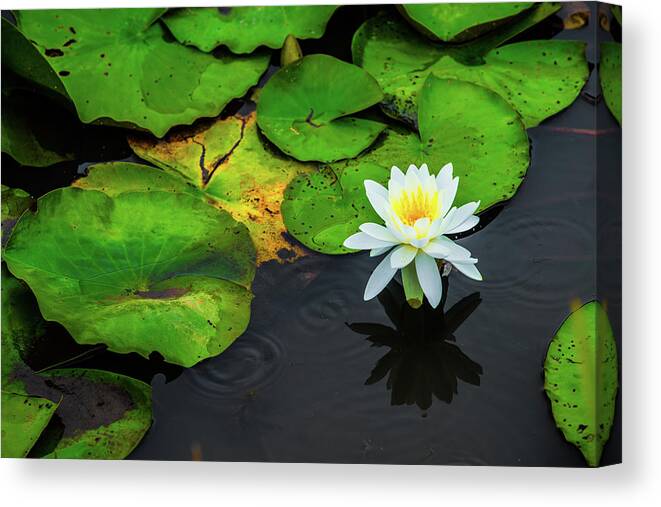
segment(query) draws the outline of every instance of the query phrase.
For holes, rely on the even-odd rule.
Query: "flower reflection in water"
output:
[[[415,310],[407,304],[402,286],[393,281],[378,297],[394,327],[376,323],[353,323],[347,325],[355,332],[366,336],[372,347],[386,347],[390,349],[376,364],[365,384],[375,384],[387,377],[386,386],[391,393],[391,405],[418,405],[423,411],[430,407],[434,397],[449,404],[458,392],[458,379],[479,387],[482,367],[462,352],[455,342],[454,333],[481,303],[480,293],[476,292],[460,300],[449,311],[444,311],[445,297],[438,308],[434,309],[427,303]]]

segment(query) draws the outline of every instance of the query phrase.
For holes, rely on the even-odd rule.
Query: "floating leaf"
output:
[[[280,212],[284,189],[295,176],[310,173],[313,167],[277,153],[260,138],[253,113],[246,117],[232,117],[214,122],[193,130],[170,135],[162,141],[141,137],[133,137],[129,141],[132,148],[138,156],[153,163],[170,174],[188,181],[204,192],[200,194],[205,200],[228,212],[247,227],[256,246],[258,264],[271,260],[291,260],[303,254],[302,248],[291,244],[284,236],[285,229]]]
[[[525,130],[517,113],[498,95],[485,88],[466,82],[430,76],[422,89],[418,118],[420,137],[413,133],[390,130],[375,146],[359,158],[334,164],[316,173],[296,178],[286,191],[282,209],[285,225],[291,234],[311,249],[329,254],[338,254],[350,252],[342,244],[347,237],[357,231],[360,223],[380,221],[367,200],[364,187],[364,179],[371,179],[386,185],[392,164],[405,169],[410,165],[427,163],[433,173],[449,162],[453,162],[455,175],[460,177],[459,189],[455,202],[457,206],[472,201],[481,201],[480,211],[510,198],[516,191],[524,177],[529,163],[529,145]]]
[[[266,46],[276,49],[282,47],[286,38],[290,34],[299,39],[319,38],[323,35],[327,23],[337,6],[254,6],[219,8],[184,8],[173,11],[162,19],[180,43],[194,46],[203,51],[208,52],[221,45],[226,45],[233,53],[250,53],[260,46]]]
[[[550,400],[554,419],[567,441],[577,446],[590,466],[598,466],[604,445],[609,437],[614,417],[618,380],[617,350],[612,330],[606,313],[598,302],[592,301],[577,309],[566,319],[551,342],[544,365],[546,393]]]
[[[52,191],[39,199],[37,213],[25,213],[18,222],[5,249],[5,259],[11,272],[19,278],[26,281],[35,294],[44,318],[62,323],[80,344],[104,343],[115,352],[136,352],[146,357],[153,351],[161,353],[167,361],[186,366],[222,352],[247,326],[252,295],[249,289],[254,273],[255,252],[247,230],[227,213],[217,209],[188,194],[160,191],[123,193],[115,196],[100,191],[66,188]]]
[[[1,184],[1,220],[2,246],[3,248],[16,222],[23,212],[33,204],[34,200],[28,193],[21,189],[8,187]]]
[[[281,69],[271,77],[262,90],[257,108],[257,122],[266,136],[284,152],[300,160],[330,162],[356,156],[373,142],[386,126],[380,122],[347,116],[365,109],[381,101],[383,95],[376,81],[363,69],[330,56],[318,54],[307,56]]]
[[[446,47],[433,44],[416,33],[398,19],[379,15],[365,22],[355,34],[352,46],[354,62],[361,66],[376,78],[385,94],[383,109],[390,115],[414,124],[419,92],[427,76],[459,79],[484,86],[502,95],[521,115],[527,128],[532,127],[567,107],[576,99],[588,77],[588,69],[585,53],[585,43],[576,41],[546,40],[522,42],[491,49],[481,41],[459,47]],[[503,38],[497,37],[497,43]]]
[[[64,10],[16,11],[18,26],[24,36],[33,41],[52,67],[59,75],[83,122],[108,122],[150,130],[157,136],[162,136],[174,125],[191,123],[198,118],[216,116],[232,98],[241,96],[257,81],[268,65],[269,55],[260,53],[242,57],[225,54],[211,55],[167,40],[167,31],[158,20],[166,9],[68,9]]]
[[[454,3],[416,4],[402,5],[401,8],[407,19],[423,33],[441,41],[456,42],[461,42],[472,39],[499,26],[534,5],[533,2],[503,2],[499,3]]]
[[[620,43],[610,42],[603,42],[601,45],[601,59],[599,68],[600,78],[604,99],[609,109],[620,125],[622,124],[622,47]]]
[[[151,425],[151,387],[145,383],[119,374],[89,369],[60,369],[40,374],[48,381],[34,386],[34,390],[49,398],[62,397],[60,404],[51,423],[33,450],[31,456],[48,458],[71,459],[123,459],[135,448]]]
[[[58,404],[44,398],[2,391],[1,396],[2,425],[1,436],[2,458],[21,458],[26,457],[50,421],[57,408]]]

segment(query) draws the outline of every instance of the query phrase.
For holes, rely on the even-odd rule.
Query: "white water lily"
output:
[[[364,182],[368,199],[376,212],[385,221],[385,226],[377,223],[364,223],[359,228],[361,232],[352,235],[344,241],[344,247],[360,250],[370,250],[371,257],[389,253],[376,268],[368,281],[364,295],[365,300],[372,299],[386,287],[399,269],[403,269],[413,262],[419,283],[432,308],[436,308],[442,297],[442,284],[437,259],[445,261],[470,278],[482,281],[482,277],[476,266],[477,259],[472,257],[470,251],[449,239],[444,235],[463,232],[475,227],[480,219],[474,215],[479,206],[479,202],[471,202],[457,208],[453,204],[460,179],[453,176],[453,167],[451,163],[444,166],[437,176],[431,175],[425,163],[419,168],[411,164],[405,174],[396,166],[392,167],[387,189],[375,181],[368,180]]]

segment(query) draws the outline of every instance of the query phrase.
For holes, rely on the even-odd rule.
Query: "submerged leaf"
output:
[[[616,396],[618,387],[618,368],[616,344],[606,312],[598,302],[592,301],[577,309],[566,319],[551,342],[547,354],[544,367],[545,377],[544,387],[550,400],[554,419],[568,442],[577,446],[590,466],[598,466],[604,445],[609,437],[614,417]]]
[[[427,76],[459,79],[484,86],[499,94],[520,113],[526,126],[530,128],[567,107],[576,99],[588,77],[588,69],[583,42],[553,40],[528,41],[503,46],[493,49],[479,40],[461,47],[446,47],[434,44],[421,37],[399,20],[385,16],[378,16],[365,22],[354,36],[352,47],[354,62],[361,66],[376,78],[386,95],[382,105],[388,115],[414,123],[417,110],[418,95]],[[500,43],[501,37],[496,37],[495,42]]]
[[[323,35],[327,22],[338,6],[312,5],[314,6],[250,6],[223,8],[184,8],[172,11],[162,19],[179,42],[194,46],[203,51],[208,52],[224,44],[234,53],[250,53],[260,46],[267,46],[274,49],[282,47],[286,38],[290,34],[299,39],[319,38]]]
[[[2,151],[8,154],[21,165],[36,167],[45,167],[64,161],[74,159],[72,138],[76,135],[77,126],[73,115],[68,115],[63,111],[51,108],[51,104],[43,97],[37,97],[23,90],[15,89],[7,85],[7,78],[3,75],[2,86],[2,94],[3,106],[1,118],[2,142]]]
[[[357,231],[361,223],[381,221],[370,205],[365,194],[364,180],[371,179],[385,185],[389,178],[392,164],[404,169],[410,164],[428,164],[431,172],[436,173],[448,162],[453,162],[455,175],[460,177],[459,189],[455,202],[456,207],[471,201],[481,201],[480,210],[486,209],[513,196],[525,175],[529,162],[529,145],[525,130],[517,113],[498,95],[485,88],[467,82],[430,76],[422,90],[418,118],[420,137],[413,133],[390,129],[374,147],[356,159],[336,163],[318,172],[295,179],[287,189],[282,209],[285,223],[289,232],[309,248],[326,254],[339,254],[351,252],[342,245],[346,238]]]
[[[498,3],[452,3],[416,4],[402,5],[401,8],[406,17],[423,33],[442,41],[461,42],[472,39],[499,26],[534,5],[533,2],[500,2]]]
[[[286,239],[284,235],[286,231],[280,211],[284,190],[290,181],[296,176],[311,173],[313,167],[277,153],[260,138],[253,113],[247,117],[229,117],[190,131],[173,134],[161,141],[138,137],[128,139],[132,148],[138,156],[153,163],[171,175],[184,179],[202,191],[198,194],[206,201],[228,212],[247,227],[256,247],[258,264],[271,260],[290,261],[303,254],[303,250]],[[109,180],[108,187],[115,184]],[[118,180],[121,186],[121,175]]]
[[[603,42],[601,45],[601,59],[599,69],[600,78],[604,99],[609,109],[620,125],[622,124],[622,44],[613,42]]]
[[[40,375],[48,381],[34,385],[33,390],[48,398],[62,397],[53,419],[31,453],[35,457],[66,459],[124,459],[135,448],[151,425],[151,387],[145,383],[119,374],[89,369],[63,369],[49,371]]]
[[[261,92],[257,110],[257,122],[268,139],[286,153],[300,160],[330,162],[355,156],[372,144],[386,126],[380,122],[347,116],[365,109],[381,101],[383,95],[376,81],[363,69],[330,56],[318,54],[307,56],[281,69],[271,77]]]
[[[150,130],[160,138],[174,125],[189,124],[198,118],[216,116],[232,98],[241,96],[257,81],[268,65],[269,55],[258,53],[244,57],[221,54],[214,56],[167,40],[167,31],[157,19],[164,13],[164,9],[96,9],[72,10],[48,10],[16,11],[20,31],[34,43],[60,77],[83,122],[108,122]]]
[[[167,361],[186,366],[222,352],[248,325],[251,297],[250,286],[254,273],[255,251],[246,228],[229,215],[188,194],[161,191],[131,192],[114,195],[99,191],[67,188],[52,191],[39,199],[37,213],[25,213],[17,224],[5,249],[5,259],[10,270],[17,277],[26,281],[35,294],[44,318],[62,323],[80,344],[106,343],[110,350],[124,353],[135,352],[147,357],[154,351],[161,353]]]

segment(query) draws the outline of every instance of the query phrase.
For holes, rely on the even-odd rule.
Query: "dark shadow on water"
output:
[[[388,352],[378,360],[365,384],[370,385],[375,384],[387,377],[386,387],[391,393],[391,405],[416,405],[424,411],[431,406],[434,398],[449,404],[458,392],[458,379],[479,387],[482,367],[462,352],[456,344],[455,331],[475,311],[482,301],[479,292],[473,293],[459,301],[448,312],[444,311],[445,298],[439,308],[433,309],[427,302],[417,310],[407,304],[401,285],[393,281],[378,297],[394,327],[378,323],[353,323],[347,325],[355,332],[366,336],[372,347],[388,347]],[[444,294],[447,294],[447,279],[444,278]]]

